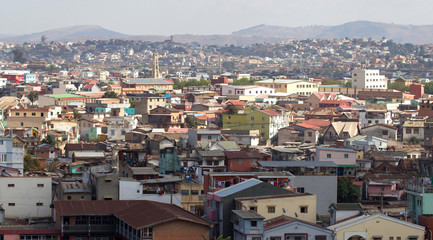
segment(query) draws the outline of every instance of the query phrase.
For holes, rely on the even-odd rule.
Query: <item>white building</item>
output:
[[[387,89],[387,82],[384,75],[380,75],[378,70],[356,69],[352,71],[352,87],[357,88],[363,88],[382,89]]]
[[[108,139],[113,140],[125,140],[125,133],[130,132],[137,127],[138,122],[137,115],[133,115],[131,116],[117,117],[113,117],[113,116],[108,119],[108,124],[107,129]]]
[[[275,93],[275,89],[266,87],[254,86],[231,85],[230,85],[222,85],[221,87],[223,96],[233,95],[248,96],[256,96],[266,94],[271,94]]]
[[[182,197],[180,193],[172,193],[174,194],[165,193],[162,195],[157,194],[156,188],[154,192],[148,192],[140,181],[132,179],[123,179],[119,181],[119,200],[147,200],[165,203],[171,203],[181,207],[181,197]]]
[[[7,82],[7,78],[0,78],[0,88],[2,88],[6,87]]]
[[[43,217],[51,217],[51,210],[50,206],[52,202],[52,182],[51,177],[0,177],[0,204],[5,211],[6,218],[18,218]]]
[[[23,175],[24,161],[24,151],[23,146],[20,146],[13,143],[13,138],[9,137],[2,137],[4,138],[0,138],[0,168],[2,167],[1,166],[13,168],[19,169],[20,175]]]

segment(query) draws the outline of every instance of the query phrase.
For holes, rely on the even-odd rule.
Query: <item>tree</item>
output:
[[[407,91],[409,91],[410,88],[403,83],[401,82],[394,82],[390,84],[388,84],[388,89],[393,89],[404,92]]]
[[[53,146],[55,145],[55,140],[53,136],[51,135],[47,135],[45,139],[42,140],[42,142]]]
[[[352,81],[347,81],[345,84],[346,87],[351,88],[352,86]]]
[[[245,78],[241,78],[239,79],[234,81],[233,84],[234,85],[254,85],[254,83],[255,81],[251,79]]]
[[[411,144],[419,144],[420,143],[419,139],[414,136],[410,138],[408,142]]]
[[[112,91],[107,91],[107,93],[106,91],[102,97],[103,98],[118,98],[118,97],[117,93],[116,93]]]
[[[50,74],[56,73],[60,70],[53,64],[51,64],[47,67],[47,71],[49,75]]]
[[[47,39],[46,35],[42,35],[41,38],[41,44],[45,44]]]
[[[41,166],[41,162],[36,158],[35,158],[32,156],[27,154],[24,158],[24,171],[34,171],[39,170]]]
[[[187,116],[185,119],[185,123],[187,124],[188,128],[197,128],[195,127],[199,126],[199,122],[197,118],[193,116]]]
[[[337,198],[339,203],[349,203],[357,201],[360,197],[360,188],[352,183],[350,179],[346,177],[343,177],[338,179],[337,194]]]
[[[429,94],[433,94],[433,82],[429,82],[425,84],[425,93]]]
[[[27,96],[27,97],[31,102],[33,106],[34,102],[38,100],[38,93],[37,93],[33,91],[31,91]]]
[[[341,85],[341,82],[336,80],[324,80],[323,82],[322,80],[322,85]]]
[[[233,115],[238,113],[238,108],[237,108],[234,106],[230,106],[228,109],[228,113],[229,115]]]
[[[12,52],[14,56],[13,57],[13,61],[16,62],[25,63],[27,60],[28,59],[24,58],[24,54],[21,49],[14,49]]]

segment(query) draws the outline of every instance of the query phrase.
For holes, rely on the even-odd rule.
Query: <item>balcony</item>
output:
[[[420,195],[427,193],[432,194],[433,192],[433,185],[423,185],[419,184],[407,183],[406,186],[405,192],[408,193],[414,193]]]
[[[111,233],[115,232],[116,226],[115,224],[109,224],[107,225],[63,225],[62,228],[62,232],[65,233]]]

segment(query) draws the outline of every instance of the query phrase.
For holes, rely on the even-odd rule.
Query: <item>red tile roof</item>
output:
[[[229,100],[225,103],[227,104],[236,105],[245,106],[248,104],[244,101],[236,100]]]
[[[77,201],[63,200],[61,201],[55,201],[54,205],[57,215],[71,216],[86,215],[114,215],[136,229],[146,227],[151,227],[163,223],[177,220],[181,220],[203,225],[209,226],[208,222],[175,205],[145,200],[120,200],[106,201],[102,200],[82,201]]]
[[[281,115],[280,113],[270,109],[265,109],[267,110],[259,110],[262,112],[272,116],[276,116]]]

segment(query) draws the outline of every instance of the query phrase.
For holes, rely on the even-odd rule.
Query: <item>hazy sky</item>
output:
[[[2,12],[0,28],[0,33],[7,34],[21,34],[38,32],[55,28],[77,25],[99,25],[108,29],[127,34],[151,34],[160,35],[183,34],[228,34],[235,31],[261,24],[284,26],[329,25],[336,25],[352,21],[365,20],[401,24],[433,24],[433,4],[431,0],[289,0],[9,0],[2,2]]]

